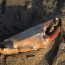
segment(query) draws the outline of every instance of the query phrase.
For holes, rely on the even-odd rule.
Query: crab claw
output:
[[[56,27],[58,28],[51,34],[47,36],[49,36],[49,42],[50,42],[55,39],[58,35],[60,31],[60,26]]]
[[[54,21],[54,20],[55,19],[51,20],[42,24],[46,25],[45,26],[45,30],[49,27],[50,23]]]
[[[45,27],[46,28],[46,31],[50,25],[51,23],[53,24],[53,27],[56,27],[56,29],[51,34],[47,34],[45,33],[45,35],[49,37],[49,42],[50,42],[53,40],[57,37],[60,31],[61,23],[62,23],[59,18],[56,18],[56,20],[54,19],[46,23],[45,23],[46,26]],[[45,39],[48,39],[47,37]],[[56,20],[57,20],[57,21]]]
[[[51,22],[55,21],[53,20],[55,19],[45,22],[42,24],[38,26],[38,30],[42,31],[44,35],[45,33],[45,32],[49,26]]]
[[[25,52],[33,50],[36,50],[40,48],[44,48],[48,45],[46,44],[52,41],[52,40],[56,38],[60,31],[60,26],[56,26],[58,27],[50,34],[47,34],[46,32],[48,28],[50,25],[50,23],[54,21],[54,19],[52,20],[47,22],[43,24],[43,23],[37,26],[31,28],[25,31],[11,37],[7,39],[5,39],[3,43],[4,43],[4,48],[2,48],[4,49],[0,48],[0,53],[7,54],[11,54],[21,52]]]

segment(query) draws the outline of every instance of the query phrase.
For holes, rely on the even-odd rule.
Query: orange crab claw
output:
[[[42,23],[45,25],[49,24],[55,20],[53,19],[49,21]]]
[[[45,30],[42,30],[42,33],[45,34],[46,29],[49,27],[50,23],[54,21],[54,19],[49,21],[48,21],[42,24],[46,25],[45,26]]]
[[[56,30],[51,34],[48,36],[50,36],[49,41],[50,42],[55,39],[58,35],[60,31],[60,26],[58,26]]]
[[[54,19],[47,22],[44,23],[45,27],[45,30],[49,27],[50,23],[54,21],[54,20]]]
[[[48,43],[55,39],[59,33],[60,31],[60,26],[58,26],[56,30],[52,33],[49,35],[47,35],[45,31],[46,31],[46,30],[49,26],[52,21],[53,23],[54,18],[53,20],[47,22],[43,24],[43,23],[37,26],[31,28],[25,31],[11,37],[7,39],[5,39],[3,43],[4,43],[4,48],[2,48],[4,49],[0,48],[0,53],[7,54],[11,54],[21,52],[25,52],[33,50],[36,50],[40,48],[45,48],[47,46],[47,42]],[[1,44],[1,46],[2,46],[2,45]]]

